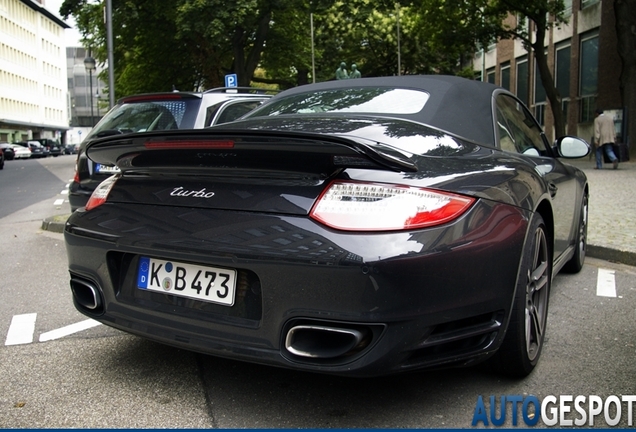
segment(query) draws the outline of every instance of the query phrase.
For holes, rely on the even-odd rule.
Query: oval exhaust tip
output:
[[[299,325],[291,328],[286,335],[285,344],[285,348],[291,353],[297,356],[313,358],[335,358],[348,354],[353,350],[362,342],[364,335],[360,330],[326,326],[310,325]]]

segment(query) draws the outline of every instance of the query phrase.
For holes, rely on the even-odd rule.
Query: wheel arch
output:
[[[536,209],[536,213],[539,213],[542,217],[544,221],[546,228],[546,234],[548,238],[548,243],[550,246],[550,250],[549,252],[551,260],[554,258],[554,216],[553,211],[551,205],[548,200],[543,199],[539,204]]]

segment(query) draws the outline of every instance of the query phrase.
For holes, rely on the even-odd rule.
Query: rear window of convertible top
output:
[[[276,101],[271,102],[252,112],[248,117],[275,116],[289,114],[308,114],[329,112],[334,113],[364,113],[387,114],[414,114],[420,112],[429,98],[429,94],[423,91],[409,89],[366,87],[336,89],[291,95]]]

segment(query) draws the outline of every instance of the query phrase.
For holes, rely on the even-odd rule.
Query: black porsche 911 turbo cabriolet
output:
[[[471,365],[489,359],[508,375],[522,377],[534,370],[545,338],[551,282],[559,270],[580,271],[586,255],[588,187],[584,173],[562,161],[587,155],[590,149],[586,141],[566,135],[549,144],[538,122],[512,93],[487,83],[446,76],[403,76],[317,83],[284,91],[238,121],[200,130],[156,131],[109,137],[90,142],[85,152],[95,162],[120,168],[96,189],[86,206],[73,213],[64,227],[74,305],[84,314],[112,327],[174,346],[213,355],[300,370],[355,376],[375,376],[419,369]]]

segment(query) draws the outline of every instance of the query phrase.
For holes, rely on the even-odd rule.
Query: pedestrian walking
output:
[[[613,164],[613,169],[618,169],[618,159],[613,150],[613,146],[616,140],[614,120],[605,114],[602,109],[597,109],[594,124],[594,140],[596,160],[596,165],[595,169],[601,169],[603,160],[603,152]]]

